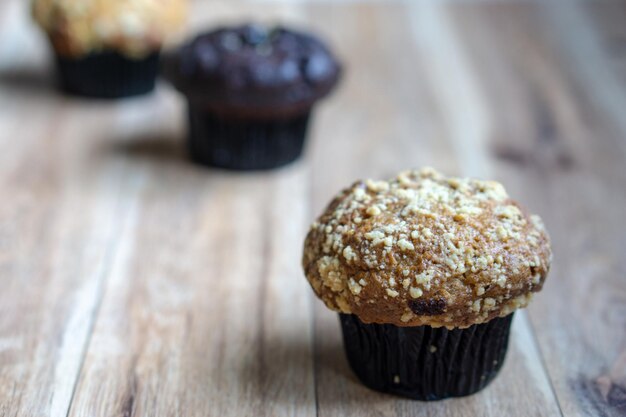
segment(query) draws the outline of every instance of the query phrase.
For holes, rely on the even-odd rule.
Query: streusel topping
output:
[[[508,314],[527,305],[533,293],[540,290],[548,272],[551,258],[549,239],[539,216],[526,214],[516,202],[510,199],[503,186],[497,182],[444,176],[431,168],[418,171],[407,171],[388,181],[358,181],[336,197],[321,217],[312,225],[305,242],[303,264],[306,275],[317,295],[333,310],[357,315],[364,322],[389,323],[401,326],[466,327]]]
[[[133,57],[140,57],[159,49],[170,34],[181,28],[186,16],[187,0],[33,0],[33,14],[36,20],[48,34],[58,53],[68,56],[80,56],[106,49],[112,49]]]

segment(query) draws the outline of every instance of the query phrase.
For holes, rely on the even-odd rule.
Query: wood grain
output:
[[[187,163],[183,147],[185,124],[183,100],[165,84],[149,97],[117,102],[88,102],[61,97],[52,89],[47,46],[28,18],[26,1],[8,0],[0,3],[0,312],[0,417],[19,416],[476,416],[621,416],[626,414],[626,272],[621,260],[626,246],[624,219],[626,203],[626,77],[623,20],[626,4],[620,1],[594,2],[316,2],[194,1],[188,33],[225,21],[283,21],[312,28],[329,39],[346,64],[347,74],[335,96],[317,108],[304,161],[272,173],[238,174],[204,169]],[[430,165],[448,173],[503,180],[512,195],[543,216],[552,235],[556,262],[547,285],[528,310],[516,315],[508,358],[500,376],[486,390],[467,398],[428,403],[403,400],[369,391],[356,380],[345,359],[337,317],[313,297],[300,269],[301,246],[308,225],[340,188],[361,177],[386,178],[402,168]]]

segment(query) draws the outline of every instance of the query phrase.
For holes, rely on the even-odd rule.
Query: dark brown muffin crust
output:
[[[511,200],[502,186],[497,182],[445,177],[430,168],[419,171],[407,171],[388,181],[360,181],[337,196],[318,220],[312,225],[304,246],[303,266],[307,277],[317,295],[333,310],[357,315],[363,322],[388,323],[400,326],[466,327],[508,315],[516,309],[526,306],[533,293],[540,290],[548,272],[551,259],[549,239],[539,217],[527,214],[515,201]]]
[[[270,29],[256,25],[247,25],[239,27],[218,29],[198,36],[175,52],[166,57],[164,67],[166,77],[191,101],[216,111],[247,117],[262,115],[270,116],[300,114],[309,110],[313,103],[330,92],[340,77],[341,69],[336,59],[323,43],[312,35],[280,27]]]

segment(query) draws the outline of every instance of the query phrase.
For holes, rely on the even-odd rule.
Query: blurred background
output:
[[[188,22],[169,46],[216,25],[247,22],[282,23],[315,33],[326,41],[344,66],[344,76],[331,96],[316,107],[302,159],[272,171],[241,173],[203,167],[189,162],[185,144],[187,125],[185,98],[161,80],[153,93],[135,98],[103,101],[66,96],[56,90],[51,48],[42,30],[34,23],[27,0],[2,0],[0,12],[0,416],[263,415],[385,416],[434,415],[581,415],[626,416],[626,270],[622,261],[626,244],[626,77],[626,1],[546,1],[191,1]],[[300,267],[302,244],[308,226],[340,189],[359,178],[388,178],[403,169],[431,166],[447,174],[501,180],[511,196],[542,217],[553,239],[554,263],[547,284],[525,313],[517,314],[507,362],[499,378],[482,393],[466,399],[424,404],[390,398],[363,388],[351,373],[343,355],[337,319],[313,296]]]

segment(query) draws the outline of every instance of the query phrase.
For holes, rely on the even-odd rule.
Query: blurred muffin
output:
[[[317,101],[328,94],[339,80],[341,69],[335,57],[321,41],[309,34],[279,27],[272,29],[256,25],[218,29],[198,36],[166,58],[164,69],[167,78],[188,100],[190,124],[189,147],[193,160],[206,165],[241,170],[274,168],[288,163],[298,158],[301,154],[312,108]]]
[[[311,228],[304,245],[303,268],[313,289],[329,308],[340,313],[346,353],[351,366],[363,383],[374,389],[421,400],[431,400],[468,395],[481,389],[493,379],[502,365],[506,352],[512,315],[516,309],[526,306],[534,293],[541,289],[552,261],[549,239],[539,217],[527,214],[497,182],[445,177],[431,168],[419,171],[407,171],[388,181],[357,182],[337,196]]]
[[[60,86],[65,92],[84,96],[114,98],[143,94],[153,90],[158,70],[159,52],[167,37],[182,26],[186,13],[186,0],[34,0],[33,5],[33,16],[47,34],[55,53]]]

